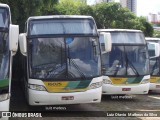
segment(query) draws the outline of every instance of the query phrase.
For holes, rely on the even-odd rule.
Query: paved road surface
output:
[[[130,119],[133,120],[151,120],[151,119],[155,120],[159,119],[160,120],[160,118],[154,117],[109,117],[103,116],[110,113],[109,111],[120,111],[120,113],[123,111],[135,111],[137,112],[142,111],[146,111],[147,114],[151,113],[154,116],[158,113],[159,115],[160,113],[160,94],[158,93],[151,93],[147,95],[134,95],[120,96],[116,95],[112,96],[103,96],[102,98],[102,102],[98,104],[83,104],[75,105],[51,106],[33,107],[29,107],[26,103],[24,98],[23,91],[22,91],[19,83],[15,82],[12,86],[12,93],[11,106],[10,110],[13,111],[23,112],[28,111],[34,111],[32,110],[39,111],[47,111],[48,115],[56,116],[54,117],[32,118],[10,118],[10,120],[60,120],[98,120],[110,120],[114,119],[119,120],[125,119],[126,120]],[[66,116],[71,116],[69,117],[64,117]],[[79,111],[80,112],[75,112],[75,111]]]

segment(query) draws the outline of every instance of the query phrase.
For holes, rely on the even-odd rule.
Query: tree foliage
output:
[[[24,30],[25,23],[28,18],[28,17],[32,16],[43,15],[41,14],[45,13],[46,9],[48,10],[52,9],[53,5],[56,4],[57,4],[58,0],[0,0],[1,3],[4,3],[9,5],[11,10],[12,16],[12,21],[15,25],[16,24],[20,25],[20,32],[23,32]]]
[[[97,24],[97,27],[101,29],[102,28],[113,28],[132,29],[138,29],[143,31],[146,36],[153,36],[153,28],[151,24],[147,22],[145,18],[136,16],[130,11],[126,8],[122,8],[120,4],[118,3],[110,2],[108,3],[106,2],[90,6],[86,4],[86,0],[60,0],[59,4],[57,0],[8,0],[0,0],[0,2],[8,4],[10,6],[12,14],[12,20],[14,24],[19,24],[20,26],[20,32],[24,32],[23,31],[25,25],[25,21],[31,16],[44,15],[49,15],[47,14],[54,15],[89,15],[93,16]]]
[[[160,39],[160,30],[154,30],[154,32],[153,36],[155,37],[159,37]]]

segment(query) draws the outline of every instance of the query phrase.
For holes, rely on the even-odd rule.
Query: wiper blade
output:
[[[74,60],[70,58],[70,60],[73,65],[76,69],[81,77],[82,78],[86,79],[86,77],[82,71],[81,71],[79,67],[75,62]]]
[[[153,66],[152,70],[151,71],[151,75],[153,75],[155,69],[158,61],[157,57],[156,60],[156,61],[154,65]]]
[[[82,71],[81,71],[79,67],[76,63],[71,57],[70,59],[70,49],[68,45],[68,53],[69,65],[71,62],[74,67],[75,67],[79,74],[81,78],[86,79],[86,77]]]
[[[137,70],[132,63],[128,58],[128,56],[126,54],[127,63],[130,63],[128,64],[132,67],[131,68],[136,75],[139,76],[140,76]]]

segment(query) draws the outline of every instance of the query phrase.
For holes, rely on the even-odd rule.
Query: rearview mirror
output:
[[[158,43],[150,42],[147,43],[148,47],[148,51],[150,58],[152,58],[159,57],[160,53],[160,47]]]
[[[102,53],[106,53],[111,51],[112,46],[111,39],[111,34],[110,33],[102,32],[100,34],[99,40],[100,38],[100,42],[101,48]]]
[[[25,56],[27,55],[27,49],[26,38],[26,34],[25,33],[21,33],[19,36],[19,44],[21,53]]]
[[[19,26],[18,25],[14,25],[10,24],[9,33],[9,48],[13,53],[14,55],[17,51],[18,47],[18,42],[19,30]]]

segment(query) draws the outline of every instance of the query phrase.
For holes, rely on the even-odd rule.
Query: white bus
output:
[[[9,106],[11,93],[11,89],[12,67],[12,58],[15,54],[17,50],[18,45],[19,27],[16,25],[12,25],[11,22],[11,15],[9,6],[5,4],[0,3],[0,111],[9,111]],[[0,118],[1,120],[1,116],[2,117],[0,113]]]
[[[26,97],[29,105],[45,105],[68,104],[91,103],[96,103],[101,101],[102,84],[101,69],[101,59],[100,48],[97,29],[93,18],[89,16],[66,16],[41,16],[31,17],[27,19],[26,26],[26,32],[19,35],[19,39],[20,49],[23,56],[22,60],[23,62],[24,78],[23,78],[25,89]]]
[[[99,32],[102,33],[102,32],[109,33],[111,37],[112,44],[112,48],[111,52],[107,53],[103,53],[103,50],[102,53],[102,67],[103,81],[102,94],[147,94],[149,90],[149,81],[150,77],[149,70],[149,59],[148,55],[147,46],[143,33],[139,30],[119,29],[100,29]]]
[[[151,47],[154,45],[150,46],[152,45],[148,46],[149,50],[150,60],[150,76],[151,74],[150,83],[150,90],[156,91],[160,91],[160,58],[159,53],[157,53],[157,57],[151,57],[156,54],[155,53],[154,51],[159,52],[160,52],[160,50],[157,50],[158,47]],[[160,38],[145,37],[147,38],[145,38],[148,44],[149,43],[157,43],[160,48]]]

